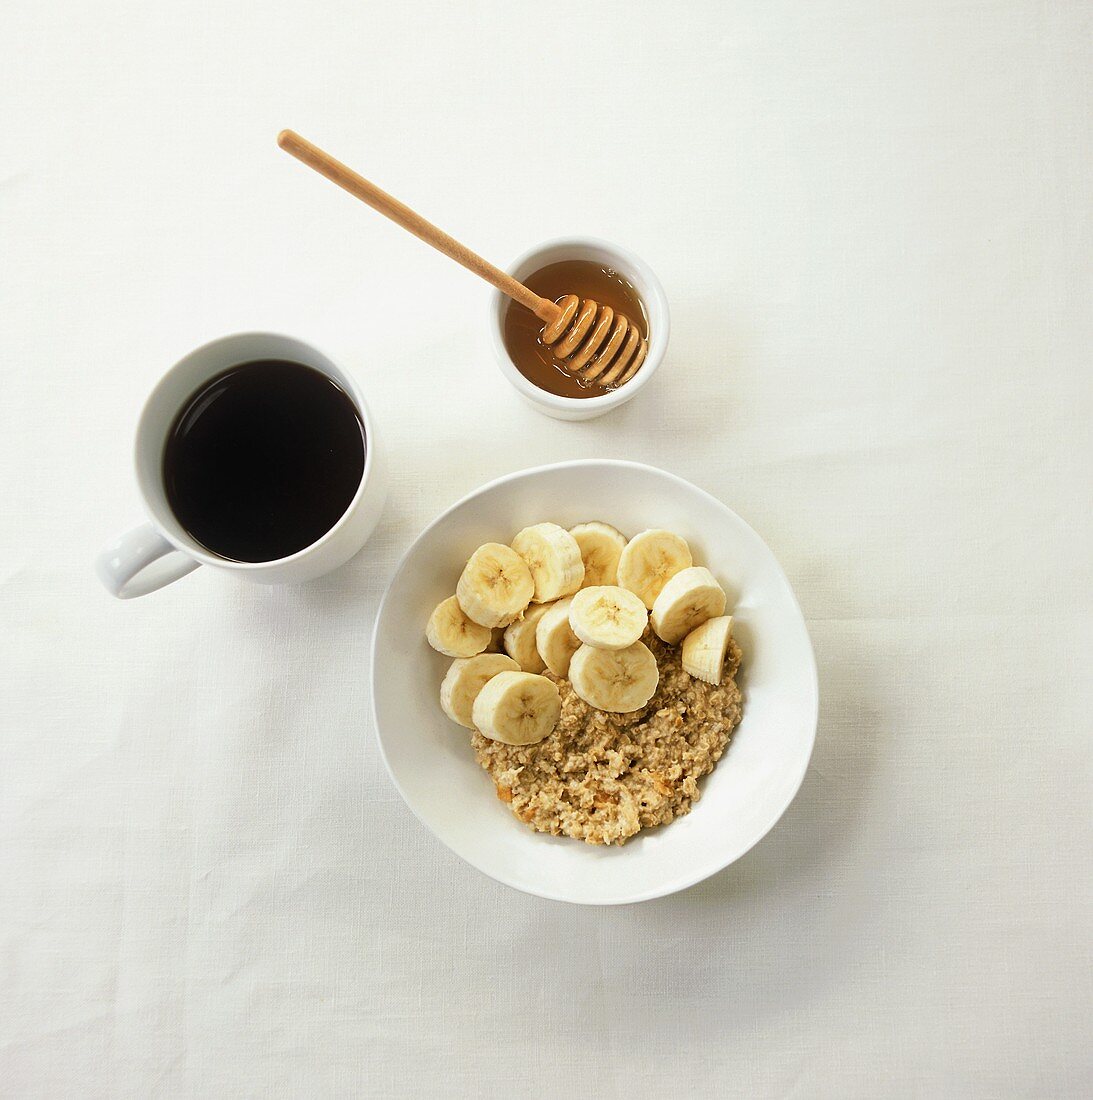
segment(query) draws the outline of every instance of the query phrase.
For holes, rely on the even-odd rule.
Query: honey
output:
[[[548,264],[521,281],[538,295],[556,303],[567,294],[596,302],[628,317],[638,328],[642,337],[648,339],[648,320],[644,306],[633,285],[617,271],[605,265],[583,260],[569,260]],[[611,392],[616,386],[605,386],[567,370],[541,338],[543,322],[528,309],[511,301],[504,318],[503,335],[506,350],[519,372],[541,390],[560,396],[574,398],[590,398]]]

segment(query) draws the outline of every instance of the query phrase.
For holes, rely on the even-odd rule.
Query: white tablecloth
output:
[[[0,86],[0,471],[0,658],[0,1093],[6,1096],[435,1096],[1054,1097],[1090,1095],[1090,902],[1091,394],[1090,6],[1077,2],[527,3],[158,3],[7,0]],[[815,757],[799,797],[774,832],[735,866],[684,894],[632,907],[592,911],[516,894],[461,864],[409,815],[381,767],[368,711],[366,668],[376,603],[402,550],[434,513],[484,481],[520,467],[580,456],[622,456],[664,466],[717,494],[764,534],[799,593],[818,656],[823,707]],[[170,589],[123,605],[99,589],[89,564],[99,545],[140,515],[129,458],[136,413],[156,377],[185,350],[217,334],[255,327],[291,332],[326,348],[364,383],[394,472],[391,499],[375,538],[347,568],[305,588],[267,591],[203,569]],[[483,286],[277,151],[280,127],[298,128],[500,263],[545,237],[584,231],[628,244],[661,274],[674,311],[670,357],[639,400],[602,421],[567,426],[525,409],[490,361]]]

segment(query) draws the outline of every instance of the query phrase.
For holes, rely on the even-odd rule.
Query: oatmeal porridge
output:
[[[560,688],[562,714],[552,733],[538,743],[522,746],[504,744],[475,732],[470,735],[476,758],[494,782],[499,796],[521,821],[537,831],[580,839],[593,844],[623,844],[642,828],[665,824],[688,812],[700,796],[699,780],[715,767],[741,718],[742,698],[735,681],[742,653],[734,640],[729,642],[721,684],[714,685],[693,677],[682,669],[680,650],[662,641],[649,629],[641,639],[654,654],[659,670],[658,688],[645,706],[626,715],[600,711],[579,699],[568,680],[546,673]]]

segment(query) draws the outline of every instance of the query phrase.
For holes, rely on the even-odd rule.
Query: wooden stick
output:
[[[532,311],[547,324],[554,322],[561,312],[557,305],[537,295],[508,274],[491,264],[408,207],[293,131],[286,129],[279,133],[277,143],[282,149],[408,231],[490,283],[503,293]]]

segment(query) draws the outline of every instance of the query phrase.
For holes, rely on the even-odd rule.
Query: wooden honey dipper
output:
[[[567,371],[603,387],[620,386],[635,375],[647,355],[648,345],[638,326],[627,317],[589,299],[582,300],[571,294],[562,296],[557,303],[544,299],[339,161],[293,131],[285,129],[278,134],[278,146],[422,240],[487,281],[510,298],[533,312],[544,324],[540,338]]]

